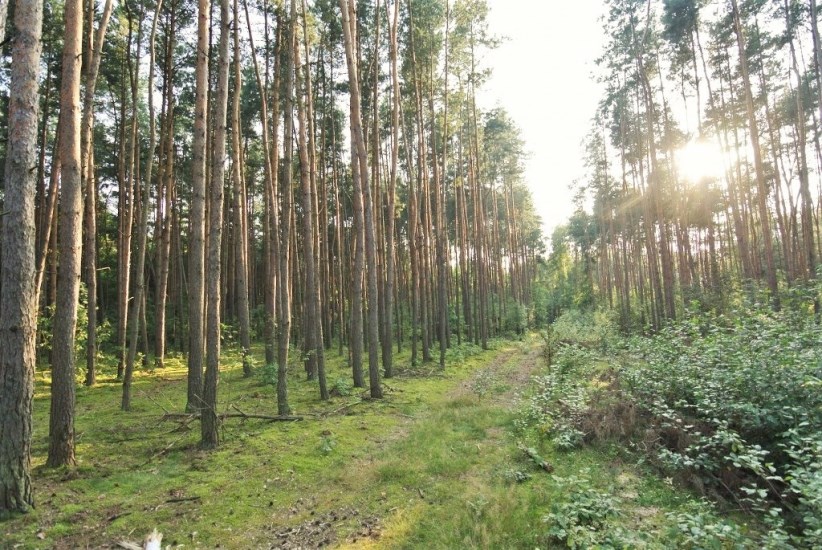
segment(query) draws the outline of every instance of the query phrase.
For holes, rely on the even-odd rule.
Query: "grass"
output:
[[[198,450],[199,424],[195,422],[183,430],[177,422],[160,421],[165,410],[181,412],[185,403],[185,364],[180,358],[170,358],[162,371],[136,373],[132,413],[119,411],[121,387],[110,372],[103,371],[95,388],[77,388],[77,468],[50,470],[43,467],[47,449],[48,377],[38,373],[35,408],[34,474],[37,510],[0,523],[0,547],[45,548],[97,547],[124,539],[139,540],[157,526],[171,546],[232,548],[334,545],[351,548],[543,548],[549,546],[542,520],[553,502],[562,497],[552,476],[538,469],[519,447],[514,428],[517,394],[540,363],[538,339],[532,337],[523,342],[495,341],[493,351],[452,354],[444,373],[431,364],[412,369],[407,354],[397,356],[398,376],[387,382],[385,400],[364,400],[362,390],[353,388],[325,403],[319,400],[316,383],[305,381],[300,364],[291,365],[289,387],[292,409],[305,420],[291,423],[228,419],[222,427],[220,449],[207,453]],[[568,476],[587,468],[592,483],[624,496],[625,510],[618,521],[632,529],[662,530],[667,527],[664,511],[677,510],[692,498],[639,468],[623,462],[617,452],[604,448],[561,453],[542,442],[538,450],[555,468],[555,475]],[[221,410],[233,405],[248,413],[275,414],[275,388],[256,377],[243,379],[239,354],[229,349],[223,359],[220,386]],[[328,354],[328,380],[348,379],[348,368],[334,350]],[[513,479],[512,472],[526,472],[531,478],[520,484]]]
[[[398,376],[387,382],[385,399],[374,403],[362,398],[363,390],[352,388],[349,396],[336,397],[324,403],[319,400],[316,383],[306,381],[296,351],[289,375],[290,402],[295,415],[305,415],[303,422],[289,423],[228,419],[221,429],[221,448],[209,454],[198,450],[199,424],[195,422],[184,428],[177,422],[161,421],[164,411],[181,412],[185,404],[185,360],[179,357],[169,357],[163,370],[135,372],[132,411],[126,413],[119,410],[121,391],[110,357],[102,359],[97,387],[77,387],[76,434],[77,468],[50,470],[44,467],[48,446],[49,372],[38,370],[34,406],[33,462],[36,508],[32,513],[0,523],[1,547],[18,545],[35,548],[96,546],[130,537],[137,540],[156,526],[165,534],[165,542],[206,547],[240,547],[270,539],[272,529],[287,526],[325,510],[352,505],[356,499],[349,491],[356,486],[345,478],[353,461],[367,460],[433,402],[442,399],[449,388],[505,349],[499,349],[450,364],[443,375],[430,364],[413,370],[406,352],[396,357]],[[248,413],[276,414],[275,388],[257,377],[243,378],[239,352],[229,349],[223,356],[219,394],[221,411],[233,405]],[[344,359],[334,351],[328,354],[328,380],[350,378]],[[255,349],[254,357],[262,357],[261,349]],[[437,376],[422,376],[431,371]]]

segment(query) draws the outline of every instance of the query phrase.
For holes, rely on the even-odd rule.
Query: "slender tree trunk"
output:
[[[265,256],[265,318],[264,332],[266,365],[274,364],[276,359],[274,346],[275,342],[275,323],[277,291],[277,262],[279,257],[277,213],[277,194],[276,190],[277,166],[272,166],[269,140],[267,88],[261,77],[248,10],[247,1],[243,1],[255,77],[261,100],[262,141],[264,154],[265,202],[264,252]],[[280,35],[281,31],[278,26],[274,56],[275,60],[279,60]]]
[[[202,406],[204,343],[204,321],[205,291],[204,287],[205,273],[204,259],[205,252],[206,159],[208,112],[207,100],[208,96],[210,0],[198,0],[197,61],[195,71],[194,133],[192,147],[192,201],[190,218],[189,283],[189,344],[186,411],[199,411]]]
[[[351,130],[356,148],[352,155],[356,154],[359,161],[359,172],[363,196],[365,236],[365,248],[367,259],[369,375],[371,398],[382,398],[379,365],[379,319],[375,229],[370,185],[368,177],[368,163],[362,124],[362,117],[360,109],[360,92],[357,65],[354,53],[354,40],[356,21],[354,6],[349,0],[339,0],[341,9],[351,96]]]
[[[310,175],[310,163],[308,151],[304,93],[309,95],[311,91],[308,86],[302,87],[301,68],[295,65],[295,72],[297,85],[298,127],[298,144],[303,215],[303,243],[305,274],[305,292],[304,296],[305,326],[306,332],[304,336],[306,357],[306,368],[309,378],[318,377],[321,399],[327,400],[329,396],[326,380],[324,360],[324,345],[322,335],[322,326],[320,318],[320,305],[319,290],[317,286],[317,271],[315,262],[314,223],[314,201]],[[294,59],[299,60],[299,49],[295,40]]]
[[[46,211],[43,217],[43,227],[40,246],[37,252],[37,263],[35,279],[35,290],[38,306],[43,292],[44,277],[50,254],[50,246],[54,237],[52,230],[56,220],[57,201],[59,194],[59,186],[61,166],[60,157],[60,125],[58,120],[52,158],[52,162]]]
[[[83,16],[83,8],[81,0],[68,0],[65,5],[65,30],[61,85],[61,150],[61,175],[60,228],[57,305],[55,311],[52,362],[52,376],[48,466],[53,467],[75,464],[74,447],[75,369],[75,342],[81,269],[82,238],[81,117],[80,93]]]
[[[97,350],[97,301],[96,246],[97,226],[96,222],[97,210],[97,182],[93,170],[89,171],[86,189],[85,212],[85,242],[84,247],[87,296],[87,331],[86,354],[86,369],[85,386],[93,386],[96,381],[96,370],[95,366]],[[90,159],[93,163],[93,152]]]
[[[96,341],[97,311],[96,237],[97,233],[96,221],[97,211],[97,188],[94,170],[92,147],[93,133],[93,103],[101,59],[103,43],[112,10],[112,0],[106,0],[99,26],[91,41],[91,33],[93,18],[93,4],[89,10],[89,33],[91,50],[86,71],[86,84],[83,104],[81,146],[83,186],[86,194],[85,211],[85,242],[84,246],[87,293],[88,297],[87,310],[88,321],[86,358],[87,368],[85,383],[88,387],[94,385],[96,378],[95,366],[97,346]]]
[[[296,0],[291,0],[288,23],[287,38],[287,48],[285,54],[285,82],[283,148],[284,149],[282,191],[283,196],[280,235],[280,249],[279,318],[278,351],[278,409],[281,414],[290,414],[290,409],[286,399],[281,399],[281,392],[287,392],[288,359],[291,331],[291,236],[293,193],[292,185],[293,165],[293,142],[294,52],[296,25]],[[283,393],[284,398],[288,393]]]
[[[232,137],[234,204],[234,218],[235,240],[234,245],[237,297],[236,301],[240,336],[240,342],[242,349],[243,373],[247,378],[252,375],[251,363],[249,357],[251,344],[250,339],[250,330],[248,286],[248,267],[247,248],[245,240],[247,234],[243,212],[245,208],[245,187],[242,176],[242,165],[240,145],[240,98],[242,86],[242,81],[240,64],[239,31],[239,17],[238,0],[233,0],[233,19],[235,23],[235,30],[233,34],[234,66],[234,90],[232,102]]]
[[[393,377],[393,352],[392,341],[394,309],[395,277],[395,202],[399,147],[399,136],[400,92],[398,70],[398,44],[399,0],[394,0],[393,21],[391,20],[388,2],[385,7],[388,13],[390,48],[390,65],[392,92],[391,109],[391,161],[387,195],[386,236],[386,282],[384,295],[385,303],[385,321],[383,332],[382,358],[385,378]]]
[[[351,277],[352,296],[351,301],[349,340],[353,381],[355,387],[365,387],[362,368],[363,346],[363,277],[365,269],[365,247],[363,202],[362,195],[363,179],[368,177],[362,173],[368,168],[361,164],[355,136],[352,130],[350,139],[351,149],[352,181],[353,234],[350,239],[354,250]],[[347,0],[340,1],[345,39],[346,54],[352,64],[356,59],[354,49],[356,42],[356,24],[348,24],[349,11]],[[355,110],[354,100],[350,100],[349,109],[350,118],[353,122]],[[355,67],[347,70],[356,77],[358,71]],[[360,120],[360,136],[361,134],[361,118]],[[359,110],[359,103],[355,106]]]
[[[171,260],[171,246],[174,205],[172,201],[175,194],[174,159],[174,115],[175,101],[173,80],[174,76],[173,54],[176,41],[176,1],[170,7],[166,40],[164,85],[165,101],[164,130],[161,139],[164,143],[160,148],[160,166],[158,172],[157,216],[155,228],[157,267],[156,271],[155,302],[155,368],[163,368],[166,348],[167,322],[166,312],[169,292],[169,276]]]
[[[122,410],[129,411],[131,406],[131,387],[138,340],[138,330],[142,324],[144,330],[142,339],[146,351],[148,346],[145,328],[145,272],[149,203],[156,144],[156,130],[154,100],[155,52],[155,41],[158,20],[162,9],[163,0],[159,0],[153,19],[149,42],[149,69],[148,84],[149,142],[147,153],[145,176],[141,189],[140,208],[140,218],[138,222],[136,240],[134,251],[136,255],[136,263],[134,275],[135,290],[134,295],[134,303],[130,313],[129,326],[129,351],[123,381],[123,391],[121,405]],[[144,356],[144,362],[148,359]]]
[[[731,0],[735,30],[739,55],[739,60],[744,86],[745,100],[751,143],[753,149],[754,163],[757,183],[758,205],[764,243],[768,286],[770,291],[774,309],[780,309],[780,303],[776,270],[774,258],[770,216],[767,205],[768,195],[760,147],[758,127],[750,82],[743,30],[738,7],[737,0]]]
[[[226,148],[226,129],[229,62],[229,0],[220,0],[220,29],[217,86],[214,102],[214,134],[210,184],[207,268],[206,353],[206,369],[203,390],[203,408],[201,412],[201,449],[213,449],[219,444],[217,408],[217,392],[220,356],[221,270],[221,263],[223,211],[223,197]]]
[[[3,252],[3,261],[0,265],[0,370],[3,374],[0,378],[0,515],[9,512],[28,512],[34,505],[31,478],[32,407],[36,353],[37,289],[35,283],[35,217],[36,171],[30,170],[36,163],[36,152],[39,99],[38,73],[41,55],[42,2],[38,0],[15,0],[14,10],[11,71],[9,88],[8,135],[5,174],[4,214],[0,219],[0,248]]]

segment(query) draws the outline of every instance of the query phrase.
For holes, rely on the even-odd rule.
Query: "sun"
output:
[[[691,183],[699,183],[707,179],[718,179],[723,175],[726,169],[725,161],[722,150],[719,146],[709,140],[697,139],[689,142],[676,152],[677,169],[681,178]]]

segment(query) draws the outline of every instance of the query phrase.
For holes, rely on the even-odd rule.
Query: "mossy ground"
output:
[[[0,523],[0,547],[43,548],[105,547],[123,539],[139,540],[155,527],[164,534],[164,543],[189,548],[319,547],[530,548],[547,546],[542,519],[558,491],[550,475],[539,470],[518,447],[513,428],[517,391],[524,387],[531,372],[540,367],[539,340],[529,337],[523,342],[495,341],[491,351],[474,354],[472,347],[452,354],[444,372],[429,364],[411,370],[407,353],[397,356],[398,376],[387,381],[385,400],[364,400],[362,391],[339,382],[335,398],[321,403],[315,382],[309,382],[295,360],[288,382],[293,413],[305,416],[301,422],[226,419],[218,451],[198,451],[199,424],[161,420],[165,410],[182,412],[185,402],[185,362],[171,357],[163,370],[136,373],[132,412],[119,411],[121,386],[104,366],[96,388],[77,388],[77,468],[46,470],[49,378],[39,372],[35,402],[34,474],[37,506],[35,511]],[[621,522],[639,529],[664,529],[665,510],[676,509],[690,498],[657,478],[622,462],[619,453],[590,448],[571,453],[556,453],[546,444],[539,449],[560,475],[570,475],[586,467],[593,482],[623,494],[628,505]],[[230,350],[224,355],[219,392],[221,411],[233,406],[247,413],[275,414],[275,388],[257,377],[243,378],[239,356]],[[328,355],[329,384],[350,379],[344,359],[332,350]],[[529,481],[517,484],[509,475],[516,470],[533,474]]]

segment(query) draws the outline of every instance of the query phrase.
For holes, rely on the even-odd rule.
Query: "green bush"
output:
[[[257,373],[262,383],[266,385],[276,386],[278,382],[278,365],[275,363],[268,363],[258,370]]]
[[[601,546],[606,542],[607,530],[607,521],[618,514],[618,500],[610,494],[593,488],[589,479],[583,476],[570,476],[566,478],[555,476],[553,478],[564,498],[551,504],[551,512],[542,519],[548,526],[547,534],[550,541],[563,544],[569,548],[589,548]],[[608,547],[612,546],[613,541],[609,541]]]
[[[575,345],[561,344],[557,353],[555,363],[547,375],[533,377],[532,385],[525,399],[515,422],[521,432],[533,427],[541,434],[551,438],[552,443],[559,449],[569,450],[580,445],[586,435],[581,429],[583,417],[589,409],[590,391],[587,381],[592,363],[592,354],[585,349]]]
[[[696,487],[722,495],[749,510],[764,514],[777,532],[784,527],[792,534],[792,541],[803,546],[820,546],[822,538],[822,450],[822,392],[818,391],[822,372],[822,329],[807,311],[797,308],[774,312],[762,306],[750,306],[718,317],[698,311],[671,325],[652,338],[633,338],[628,347],[634,359],[621,371],[621,383],[642,410],[649,416],[655,436],[649,448],[660,466],[692,482]]]
[[[77,317],[77,321],[75,333],[75,360],[85,356],[85,351],[87,343],[87,333],[88,317],[87,310],[88,296],[85,284],[80,283],[79,298]],[[47,307],[43,315],[38,315],[37,322],[38,353],[43,353],[46,357],[51,353],[52,346],[55,305]],[[85,368],[85,362],[76,361],[78,369]]]

